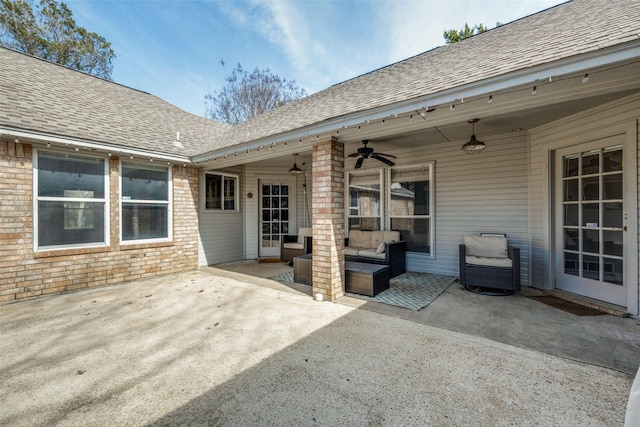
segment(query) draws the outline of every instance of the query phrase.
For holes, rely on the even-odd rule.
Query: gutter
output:
[[[428,110],[430,108],[450,105],[461,99],[470,99],[481,95],[492,94],[498,95],[503,91],[522,85],[545,81],[557,77],[634,59],[640,59],[640,34],[636,40],[572,57],[523,69],[423,96],[363,111],[356,112],[326,120],[308,126],[255,140],[237,144],[191,157],[192,162],[197,163],[225,156],[231,156],[239,152],[259,149],[284,142],[303,139],[313,135],[328,134],[340,129],[363,124],[372,121]]]
[[[167,161],[173,163],[186,165],[192,163],[188,156],[180,156],[136,149],[119,147],[112,145],[86,140],[71,138],[48,134],[22,130],[0,126],[0,137],[8,137],[18,142],[22,141],[32,143],[50,144],[63,147],[79,148],[97,151],[112,154],[132,156],[136,158],[154,159]]]

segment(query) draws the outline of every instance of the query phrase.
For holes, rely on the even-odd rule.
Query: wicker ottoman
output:
[[[294,278],[294,282],[300,284],[311,285],[312,283],[311,274],[312,276],[312,256],[310,253],[305,255],[297,256],[293,258]]]
[[[374,296],[383,291],[389,288],[389,269],[387,266],[374,264],[347,261],[345,264],[345,283],[346,281],[345,291],[348,292],[370,296]]]

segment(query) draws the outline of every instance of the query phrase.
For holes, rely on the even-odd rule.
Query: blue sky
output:
[[[225,78],[239,62],[245,69],[268,68],[280,76],[297,82],[310,93],[445,44],[441,33],[446,29],[482,23],[493,28],[497,22],[506,23],[561,3],[563,0],[425,0],[421,1],[367,0],[268,1],[114,0],[64,1],[72,11],[77,24],[101,35],[111,42],[116,55],[112,77],[115,82],[151,93],[187,111],[202,116],[205,112],[204,96],[223,87]]]

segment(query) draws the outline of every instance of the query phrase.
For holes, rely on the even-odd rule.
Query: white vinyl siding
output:
[[[606,136],[635,127],[637,133],[637,122],[640,118],[640,94],[628,97],[546,125],[531,131],[531,160],[530,167],[531,181],[532,265],[532,285],[539,288],[551,289],[555,287],[551,273],[552,263],[551,259],[552,251],[550,239],[550,210],[552,206],[550,199],[550,175],[552,171],[551,158],[552,150],[591,140],[600,136]],[[633,301],[627,301],[630,307],[638,307],[638,295],[633,295]],[[637,172],[636,181],[640,190],[640,171]],[[640,192],[635,200],[627,201],[636,205],[640,199]],[[636,220],[636,224],[640,223],[640,212]],[[640,166],[640,151],[637,158]],[[636,247],[636,254],[640,252],[640,248]],[[635,279],[636,289],[639,277]],[[637,236],[640,243],[640,230]]]
[[[435,259],[431,260],[413,254],[407,259],[408,270],[430,272],[457,276],[459,272],[458,247],[465,235],[477,235],[481,233],[506,233],[509,244],[519,247],[521,251],[521,275],[523,283],[528,283],[528,182],[526,170],[527,162],[527,141],[525,133],[514,133],[500,136],[483,135],[482,140],[487,143],[487,149],[480,154],[465,154],[459,149],[463,142],[439,145],[430,151],[430,157],[435,163]]]
[[[487,143],[487,150],[478,154],[466,154],[459,149],[465,141],[457,141],[431,145],[427,144],[404,150],[391,150],[386,147],[383,151],[397,156],[396,167],[415,167],[433,165],[433,195],[435,206],[433,219],[435,223],[434,250],[432,256],[415,253],[407,253],[407,270],[459,276],[458,246],[466,235],[476,235],[484,232],[495,233],[506,233],[510,244],[520,247],[521,255],[522,280],[525,285],[528,280],[528,189],[527,166],[527,135],[522,131],[498,136],[482,135],[482,140]]]
[[[238,190],[236,196],[237,210],[204,210],[204,172],[200,175],[199,214],[199,237],[198,242],[199,266],[203,266],[241,260],[243,259],[244,243],[243,218],[243,204],[244,198],[242,188],[242,166],[222,171],[211,171],[211,173],[230,174],[227,176],[239,177]]]
[[[273,182],[285,180],[291,180],[290,191],[290,202],[289,223],[290,233],[295,234],[299,228],[305,226],[304,189],[303,185],[304,177],[300,174],[296,175],[288,174],[288,170],[292,164],[292,159],[287,158],[285,162],[279,161],[266,161],[245,165],[245,185],[243,194],[252,193],[253,197],[249,199],[245,198],[244,218],[246,223],[245,246],[244,259],[258,259],[258,255],[260,232],[258,228],[259,208],[259,182],[262,178]],[[309,218],[306,222],[306,227],[311,227],[310,219],[312,182],[311,175],[311,164],[306,164],[307,193],[309,208]],[[297,165],[302,168],[301,162]]]

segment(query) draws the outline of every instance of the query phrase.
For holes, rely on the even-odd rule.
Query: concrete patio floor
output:
[[[427,308],[416,312],[345,297],[334,303],[313,301],[307,287],[287,286],[264,278],[243,276],[225,266],[184,274],[157,278],[0,306],[0,400],[0,425],[327,425],[622,425],[630,386],[640,361],[640,320],[607,315],[582,318],[557,310],[520,295],[509,297],[488,297],[463,291],[456,283]],[[287,266],[260,266],[260,271],[273,270]],[[238,269],[249,273],[253,267],[246,264]]]

